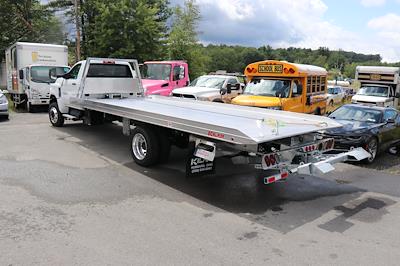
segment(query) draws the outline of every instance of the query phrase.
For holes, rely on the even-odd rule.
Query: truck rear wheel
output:
[[[56,127],[62,127],[64,124],[64,118],[58,107],[58,106],[57,102],[54,102],[50,104],[49,109],[49,118],[52,125]]]
[[[146,126],[138,126],[132,131],[131,150],[132,156],[134,160],[137,164],[142,166],[147,167],[154,165],[159,162],[159,151],[160,153],[159,139],[154,129],[150,127]]]

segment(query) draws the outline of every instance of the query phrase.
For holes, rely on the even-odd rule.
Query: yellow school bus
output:
[[[326,108],[327,71],[323,68],[317,66],[289,63],[285,61],[268,60],[249,64],[244,71],[248,82],[244,90],[243,94],[233,99],[232,104],[260,107],[272,109],[304,113],[309,113],[321,115],[326,113]]]

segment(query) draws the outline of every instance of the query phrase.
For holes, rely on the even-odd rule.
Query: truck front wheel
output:
[[[58,106],[57,102],[54,102],[50,104],[49,109],[49,118],[52,125],[56,127],[62,127],[64,124],[64,118],[58,107]]]
[[[147,167],[154,165],[159,161],[159,139],[155,131],[151,127],[145,126],[137,126],[132,132],[131,150],[132,156],[134,160],[137,164],[142,166]]]

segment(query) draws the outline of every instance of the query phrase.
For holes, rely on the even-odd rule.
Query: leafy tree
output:
[[[202,47],[198,45],[198,38],[197,25],[200,18],[200,14],[199,7],[196,5],[195,0],[186,0],[183,7],[179,6],[175,7],[174,12],[172,25],[167,42],[168,42],[168,57],[171,59],[182,59],[188,61],[191,78],[194,78],[205,73],[207,68],[206,66],[209,58],[201,52]]]
[[[65,37],[62,30],[62,26],[59,20],[55,17],[53,12],[48,9],[46,5],[42,5],[39,0],[0,0],[1,9],[0,10],[0,36],[0,49],[1,57],[4,57],[4,50],[9,46],[18,41],[40,42],[47,43],[63,43]]]

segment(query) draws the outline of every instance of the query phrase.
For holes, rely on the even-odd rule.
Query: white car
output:
[[[327,99],[327,105],[333,106],[335,104],[341,103],[345,100],[346,94],[345,90],[342,87],[338,86],[328,86]]]
[[[8,102],[7,98],[1,90],[0,91],[0,118],[4,118],[8,119],[9,115],[8,110]]]
[[[177,97],[188,98],[197,100],[217,102],[221,102],[230,103],[233,98],[237,96],[242,92],[244,85],[237,76],[223,75],[204,75],[194,80],[189,86],[182,88],[174,89],[172,92],[172,96]]]

